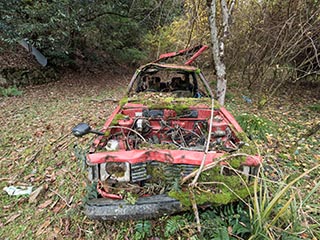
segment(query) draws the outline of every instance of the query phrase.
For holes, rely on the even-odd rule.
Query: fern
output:
[[[85,203],[89,201],[91,199],[93,199],[98,198],[97,185],[97,183],[95,182],[91,184],[87,184],[86,189],[86,194],[84,198],[82,200],[83,203]]]
[[[234,239],[229,237],[229,230],[232,235],[243,238],[247,237],[251,231],[250,219],[246,209],[245,209],[243,205],[239,203],[240,204],[232,204],[219,207],[208,210],[201,214],[201,221],[203,225],[203,230],[202,236],[206,239],[210,238],[211,239]]]
[[[167,220],[167,222],[165,228],[165,237],[169,237],[174,235],[178,233],[182,227],[183,228],[186,225],[186,221],[184,220],[182,216],[174,216]]]
[[[144,239],[148,237],[151,237],[151,222],[148,220],[144,220],[146,221],[140,220],[142,221],[138,221],[135,226],[135,230],[134,239]]]
[[[74,146],[74,153],[76,158],[82,169],[82,170],[86,170],[87,167],[86,160],[87,149],[84,149],[76,144]]]

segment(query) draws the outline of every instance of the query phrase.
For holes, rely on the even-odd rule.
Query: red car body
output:
[[[243,131],[233,116],[223,107],[219,106],[213,99],[213,94],[200,69],[192,66],[156,63],[171,56],[172,54],[163,55],[158,61],[142,66],[136,71],[129,84],[127,94],[105,123],[102,129],[98,132],[99,136],[94,140],[88,154],[86,154],[86,161],[89,172],[89,179],[97,184],[98,198],[89,200],[86,205],[85,212],[89,217],[97,219],[116,220],[148,218],[158,217],[164,214],[172,214],[185,209],[178,200],[168,196],[170,190],[173,182],[177,182],[198,168],[201,164],[208,165],[233,152],[237,152],[244,144],[240,136]],[[241,163],[241,170],[247,175],[254,172],[261,162],[261,157],[249,155]],[[162,185],[155,191],[152,185]],[[79,129],[75,127],[73,133],[79,133]],[[198,48],[203,52],[203,48]],[[80,133],[76,136],[84,135]],[[225,163],[221,162],[221,166]]]

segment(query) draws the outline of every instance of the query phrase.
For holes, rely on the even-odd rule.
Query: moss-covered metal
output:
[[[178,115],[183,113],[186,110],[190,109],[190,107],[195,107],[199,106],[204,105],[209,108],[211,108],[211,102],[212,102],[210,98],[178,98],[172,93],[162,93],[158,94],[150,93],[140,93],[128,99],[129,102],[136,103],[140,103],[146,106],[151,109],[167,109],[176,111]],[[220,107],[216,101],[214,104],[215,109],[221,108]]]
[[[110,126],[114,126],[118,124],[119,120],[123,120],[127,118],[127,116],[122,114],[116,114],[111,123]]]
[[[253,193],[254,189],[252,184],[248,182],[245,176],[241,177],[239,174],[232,170],[227,173],[229,174],[223,175],[221,173],[221,166],[217,166],[209,170],[202,172],[198,180],[197,186],[193,189],[195,197],[196,203],[200,205],[208,204],[217,205],[227,204],[239,200],[239,198],[243,199],[247,197]],[[192,203],[190,199],[190,189],[187,187],[188,183],[186,183],[180,190],[172,189],[168,192],[169,196],[178,200],[187,209],[192,207]],[[244,157],[237,157],[228,161],[229,169],[241,170],[241,166],[245,159]]]
[[[223,184],[212,184],[212,189],[207,189],[206,191],[202,191],[196,190],[195,198],[198,205],[202,205],[209,204],[216,206],[228,204],[239,200],[239,197],[243,199],[249,196],[251,191],[253,194],[253,185],[249,185],[245,188],[238,189],[233,187],[237,187],[238,186],[229,185],[225,183],[228,187],[228,188]],[[171,197],[180,201],[181,204],[187,209],[191,208],[192,204],[190,198],[190,194],[189,190],[182,191],[182,190],[178,191],[176,190],[172,190],[167,194]],[[231,192],[230,189],[235,189]]]
[[[119,104],[121,108],[127,103],[128,103],[128,97],[123,97],[119,102]]]

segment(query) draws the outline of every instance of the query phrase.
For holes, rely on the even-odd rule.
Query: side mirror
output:
[[[73,135],[77,137],[81,137],[91,132],[91,128],[88,124],[84,123],[79,123],[79,124],[75,126],[72,130]]]
[[[79,124],[75,126],[72,130],[73,135],[77,137],[81,137],[89,133],[93,133],[99,135],[104,135],[104,133],[99,131],[93,130],[91,128],[87,123],[79,123]]]

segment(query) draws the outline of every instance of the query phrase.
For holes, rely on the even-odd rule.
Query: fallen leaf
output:
[[[310,237],[309,236],[307,233],[304,233],[300,234],[300,236],[302,239],[306,239]]]
[[[33,175],[35,174],[30,174],[26,176],[25,175],[24,180],[27,180],[35,176]]]
[[[18,214],[14,214],[9,217],[8,216],[8,220],[3,224],[6,225],[18,218],[21,214],[22,213],[16,213]]]
[[[53,209],[60,200],[61,199],[57,199],[50,207],[50,209]]]
[[[45,132],[38,130],[40,131],[37,131],[33,134],[37,137],[42,137],[44,133]]]
[[[47,207],[53,202],[52,199],[50,199],[46,201],[38,206],[39,209],[43,209]]]
[[[32,192],[29,198],[29,203],[36,203],[38,198],[45,190],[45,186],[43,185],[41,185],[41,186],[36,189],[36,190]]]
[[[63,230],[64,235],[68,235],[70,232],[70,219],[68,218],[66,218],[64,222],[64,227],[65,225],[64,232]]]
[[[46,231],[48,227],[51,223],[51,219],[50,221],[49,219],[45,221],[40,227],[36,233],[36,236],[38,236],[44,233],[45,231],[45,229]]]
[[[12,204],[3,206],[3,209],[9,209],[15,206],[17,204],[16,203]]]
[[[56,235],[57,233],[57,236],[60,232],[60,228],[58,227],[54,227],[54,229],[53,229]]]
[[[62,202],[61,202],[55,206],[53,210],[54,213],[57,213],[66,206],[66,203]]]

